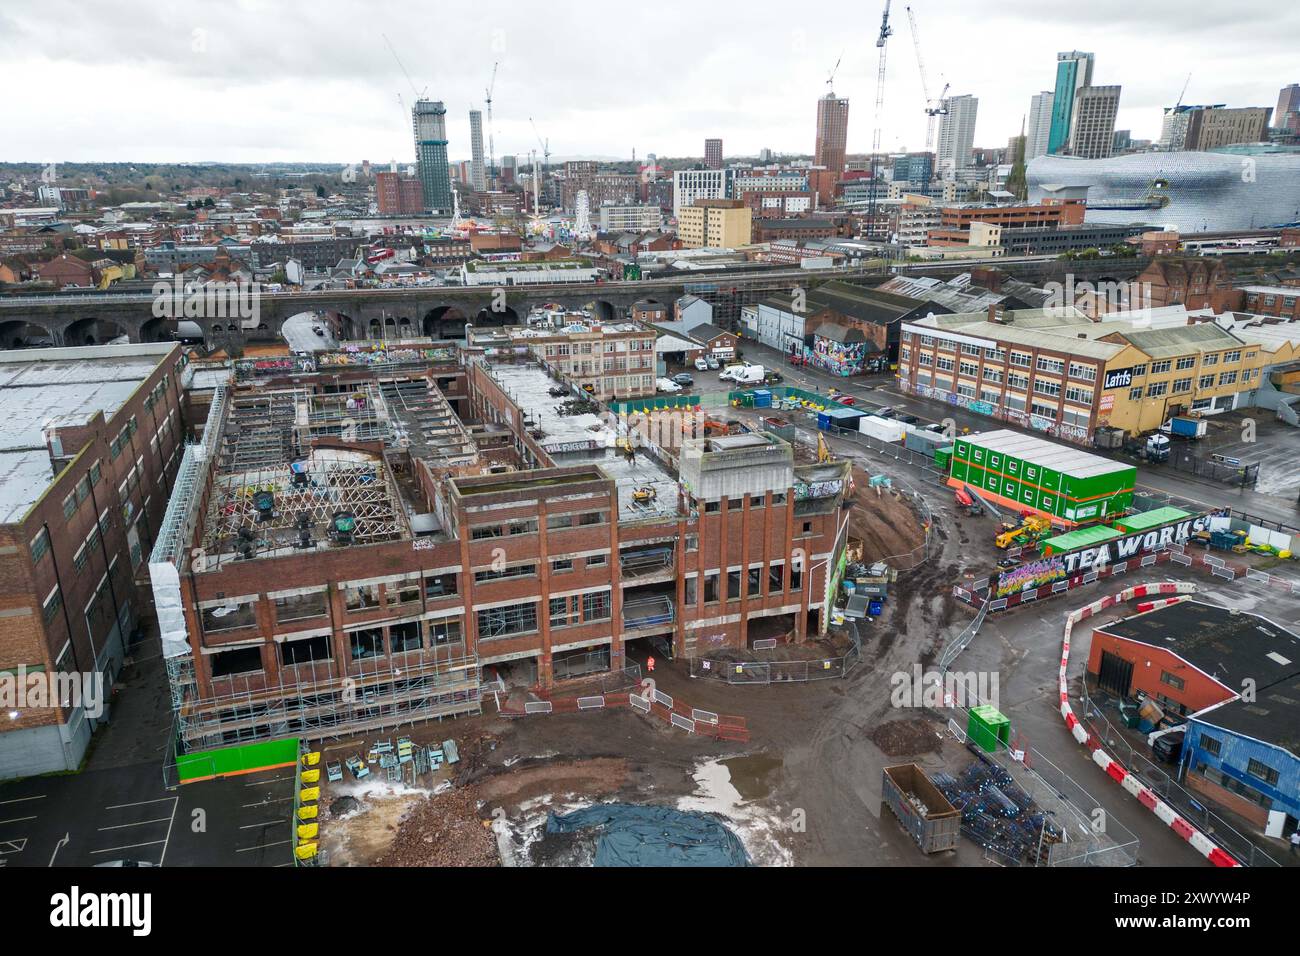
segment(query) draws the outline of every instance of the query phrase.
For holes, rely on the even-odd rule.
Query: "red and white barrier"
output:
[[[1134,586],[1070,612],[1065,624],[1059,673],[1060,710],[1067,728],[1079,743],[1090,749],[1092,759],[1105,773],[1216,866],[1235,867],[1241,864],[1179,815],[1177,811],[1166,803],[1102,749],[1099,743],[1094,743],[1087,729],[1073,713],[1068,696],[1067,671],[1073,627],[1076,623],[1104,610],[1137,597],[1165,596],[1139,602],[1136,609],[1140,613],[1180,603],[1197,590],[1195,584],[1184,582],[1164,582]]]

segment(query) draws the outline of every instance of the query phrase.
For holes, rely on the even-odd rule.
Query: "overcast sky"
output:
[[[416,91],[446,102],[452,159],[469,157],[468,110],[482,105],[494,61],[500,61],[493,105],[496,155],[525,153],[538,146],[530,116],[556,156],[702,155],[705,136],[723,137],[726,156],[754,155],[760,149],[811,153],[816,99],[827,91],[827,74],[842,55],[833,90],[850,98],[849,151],[866,152],[871,145],[881,2],[827,2],[808,9],[784,0],[615,2],[444,2],[187,0],[159,3],[71,0],[0,0],[0,160],[13,161],[408,161],[414,158],[409,111],[415,93],[384,41],[385,33],[409,71]],[[1095,83],[1123,85],[1118,127],[1144,139],[1159,136],[1161,107],[1174,104],[1190,70],[1186,102],[1273,107],[1281,86],[1300,81],[1300,3],[1272,0],[1190,4],[1183,0],[913,0],[933,97],[949,81],[952,93],[979,96],[976,146],[1000,147],[1018,131],[1032,95],[1053,85],[1056,52],[1073,48],[1096,53]],[[885,149],[925,149],[924,97],[905,6],[894,3],[882,141]]]

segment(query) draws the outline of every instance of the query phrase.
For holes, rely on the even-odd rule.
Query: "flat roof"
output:
[[[1200,723],[1219,728],[1284,749],[1294,756],[1300,757],[1300,675],[1278,681],[1264,689],[1257,689],[1255,701],[1249,702],[1239,699],[1201,711],[1189,718]]]
[[[537,440],[557,466],[588,464],[597,466],[615,482],[621,518],[628,519],[675,516],[678,511],[678,481],[676,476],[648,454],[637,453],[631,461],[615,447],[618,432],[600,416],[590,413],[572,415],[560,414],[564,399],[551,396],[548,391],[559,383],[541,365],[530,363],[487,363],[490,374],[534,424],[532,431],[540,430],[542,434]],[[649,503],[634,501],[633,493],[639,488],[651,488],[655,494]]]
[[[1049,538],[1043,541],[1042,546],[1045,553],[1048,548],[1055,552],[1062,552],[1111,540],[1122,535],[1107,526],[1092,526]]]
[[[1169,651],[1236,692],[1247,677],[1253,680],[1258,689],[1300,677],[1300,637],[1263,617],[1196,601],[1185,601],[1096,627],[1098,631]]]
[[[1149,511],[1136,514],[1125,517],[1116,521],[1116,525],[1128,531],[1138,531],[1174,522],[1190,517],[1189,513],[1180,509],[1168,506]]]
[[[55,476],[45,438],[46,428],[81,426],[99,411],[109,421],[176,346],[169,343],[149,345],[89,346],[76,348],[0,350],[0,524],[18,523],[45,492]]]
[[[1067,474],[1073,477],[1086,477],[1134,470],[1133,466],[1109,460],[1078,449],[1074,449],[1036,437],[1005,429],[974,435],[964,436],[962,440],[991,451],[1027,460],[1033,464]]]

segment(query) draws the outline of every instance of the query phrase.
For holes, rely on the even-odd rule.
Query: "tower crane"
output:
[[[485,99],[488,125],[488,143],[489,149],[487,178],[490,183],[495,165],[494,140],[492,112],[493,93],[499,62],[494,62],[491,79],[486,91]]]
[[[886,0],[876,45],[879,50],[871,163],[871,180],[869,191],[867,222],[866,227],[868,240],[873,236],[876,223],[879,168],[879,154],[881,143],[881,126],[885,91],[887,40],[893,33],[893,29],[889,22],[890,0]]]
[[[927,148],[933,146],[936,121],[937,116],[948,115],[948,103],[946,97],[950,84],[946,83],[938,99],[931,99],[929,85],[915,16],[912,9],[909,5],[906,10],[918,65],[926,106],[925,111],[928,117],[926,144]]]
[[[833,96],[833,83],[835,76],[842,61],[842,53],[831,71],[826,82],[829,94]]]
[[[417,100],[422,99],[427,91],[427,85],[424,91],[418,91],[410,75],[397,53],[395,49],[385,34],[381,35],[391,54],[407,80]]]

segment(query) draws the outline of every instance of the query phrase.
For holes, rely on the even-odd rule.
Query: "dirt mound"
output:
[[[941,739],[929,721],[919,717],[893,721],[880,725],[871,733],[870,738],[883,753],[891,757],[919,755],[937,752],[941,745]]]
[[[482,779],[477,785],[480,798],[490,806],[516,806],[525,801],[549,794],[597,797],[617,793],[626,781],[628,774],[628,762],[621,758],[595,758],[581,761],[541,762],[533,765],[523,764]]]
[[[896,490],[868,487],[868,473],[854,467],[853,478],[856,486],[849,524],[849,536],[863,541],[863,562],[869,564],[875,561],[906,554],[921,546],[925,539],[920,517],[914,509],[907,496]]]
[[[476,792],[469,788],[452,790],[431,796],[415,804],[403,818],[390,848],[377,862],[378,866],[401,867],[468,867],[495,866],[499,864],[497,845],[492,831],[478,815]]]

